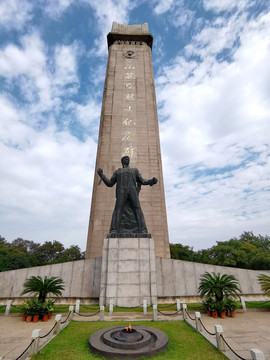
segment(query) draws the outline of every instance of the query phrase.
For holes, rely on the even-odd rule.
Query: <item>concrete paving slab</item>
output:
[[[7,360],[13,360],[20,356],[21,354],[31,342],[32,331],[35,329],[41,329],[40,335],[43,336],[55,325],[54,316],[48,322],[39,321],[36,323],[27,323],[24,321],[22,321],[22,316],[19,314],[9,314],[9,316],[5,316],[2,314],[0,314],[0,358]],[[41,345],[48,341],[50,335],[40,342]],[[63,314],[63,322],[65,319],[67,314]],[[26,358],[24,355],[21,359],[22,360]]]
[[[263,352],[266,360],[270,360],[270,312],[252,312],[247,311],[246,313],[237,313],[236,318],[226,317],[226,319],[215,319],[204,314],[201,317],[201,321],[210,332],[214,332],[214,325],[222,325],[223,329],[223,335],[225,339],[235,352],[245,359],[249,360],[251,359],[250,350],[256,348]],[[237,359],[236,355],[234,359]]]

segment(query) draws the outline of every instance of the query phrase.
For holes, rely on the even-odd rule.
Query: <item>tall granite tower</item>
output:
[[[170,258],[170,253],[164,191],[156,100],[151,53],[153,38],[149,32],[147,23],[140,25],[124,25],[114,22],[111,31],[107,37],[109,51],[102,106],[96,165],[96,170],[101,167],[107,176],[111,176],[115,170],[121,167],[120,158],[127,155],[131,158],[130,167],[137,167],[144,178],[148,179],[154,176],[158,178],[158,184],[152,187],[142,187],[140,194],[140,201],[148,230],[152,234],[155,244],[155,255],[159,257]],[[99,178],[95,172],[86,254],[86,258],[100,257],[102,253],[103,240],[108,234],[115,202],[115,191],[106,187],[103,183],[99,185]]]

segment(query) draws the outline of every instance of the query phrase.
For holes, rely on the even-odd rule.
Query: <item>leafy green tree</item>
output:
[[[21,238],[17,238],[11,242],[11,246],[14,247],[20,251],[26,253],[31,254],[35,253],[40,246],[40,244],[33,241],[27,240],[25,240]]]
[[[0,245],[5,244],[6,243],[6,239],[0,235]]]
[[[57,296],[61,296],[62,294],[62,290],[64,290],[64,286],[63,285],[64,283],[62,279],[58,277],[54,277],[48,278],[45,276],[44,280],[39,276],[32,276],[32,277],[26,280],[24,284],[24,289],[21,295],[29,294],[38,295],[38,300],[44,303],[48,294],[52,294]]]
[[[200,283],[198,289],[201,297],[207,296],[210,297],[215,296],[215,300],[218,302],[223,300],[224,296],[237,295],[241,293],[238,283],[237,279],[232,275],[224,274],[223,276],[219,273],[212,273],[206,272],[200,279]]]
[[[194,252],[192,247],[181,245],[183,244],[170,244],[170,248],[171,256],[172,259],[176,259],[189,261],[193,261],[194,256]]]
[[[67,249],[65,249],[59,260],[62,262],[74,261],[84,259],[85,257],[83,253],[82,254],[78,245],[72,245]]]
[[[262,291],[264,291],[265,295],[266,295],[270,296],[270,276],[269,276],[265,274],[261,274],[258,276],[258,280],[261,286]]]
[[[54,240],[53,242],[49,241],[46,241],[43,245],[39,246],[36,252],[36,255],[38,259],[39,264],[42,265],[49,263],[55,262],[59,262],[56,260],[59,260],[63,254],[65,249],[62,243],[58,241]]]

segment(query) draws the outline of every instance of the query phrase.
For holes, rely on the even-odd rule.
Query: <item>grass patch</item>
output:
[[[169,336],[169,344],[167,350],[154,357],[155,360],[173,359],[188,360],[226,360],[226,357],[215,348],[205,339],[184,322],[145,322],[136,322],[136,325],[141,325],[153,327],[163,331]],[[69,325],[56,337],[36,355],[31,358],[33,360],[71,360],[75,359],[78,360],[105,359],[102,357],[91,353],[88,346],[88,338],[94,332],[104,328],[119,325],[127,326],[127,322],[79,322],[71,321]]]
[[[270,308],[270,299],[268,302],[264,301],[248,302],[246,302],[246,307],[249,308]],[[240,304],[240,308],[242,307]]]

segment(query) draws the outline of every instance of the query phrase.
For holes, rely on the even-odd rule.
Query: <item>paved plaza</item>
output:
[[[264,352],[265,360],[270,360],[270,311],[265,312],[248,310],[246,313],[237,312],[236,318],[215,319],[203,314],[201,319],[206,328],[211,332],[214,332],[214,325],[218,324],[223,326],[224,337],[229,344],[239,355],[245,359],[250,360],[251,358],[249,350],[256,348]],[[54,324],[54,319],[47,322],[29,323],[23,322],[18,314],[12,314],[7,317],[0,314],[0,358],[7,360],[14,360],[21,354],[31,341],[32,330],[37,328],[41,329],[41,335],[45,334],[51,329]],[[141,313],[115,313],[111,316],[105,313],[105,320],[110,321],[114,320],[119,321],[121,320],[126,321],[147,320],[151,321],[152,317],[151,313],[145,316]],[[99,321],[99,314],[90,318],[86,317],[75,316],[73,320],[86,321]],[[182,314],[170,317],[158,314],[159,320],[173,320],[182,319]],[[190,311],[190,315],[194,318],[194,313]],[[63,315],[63,320],[65,319],[66,315]],[[111,325],[108,322],[108,327]]]

